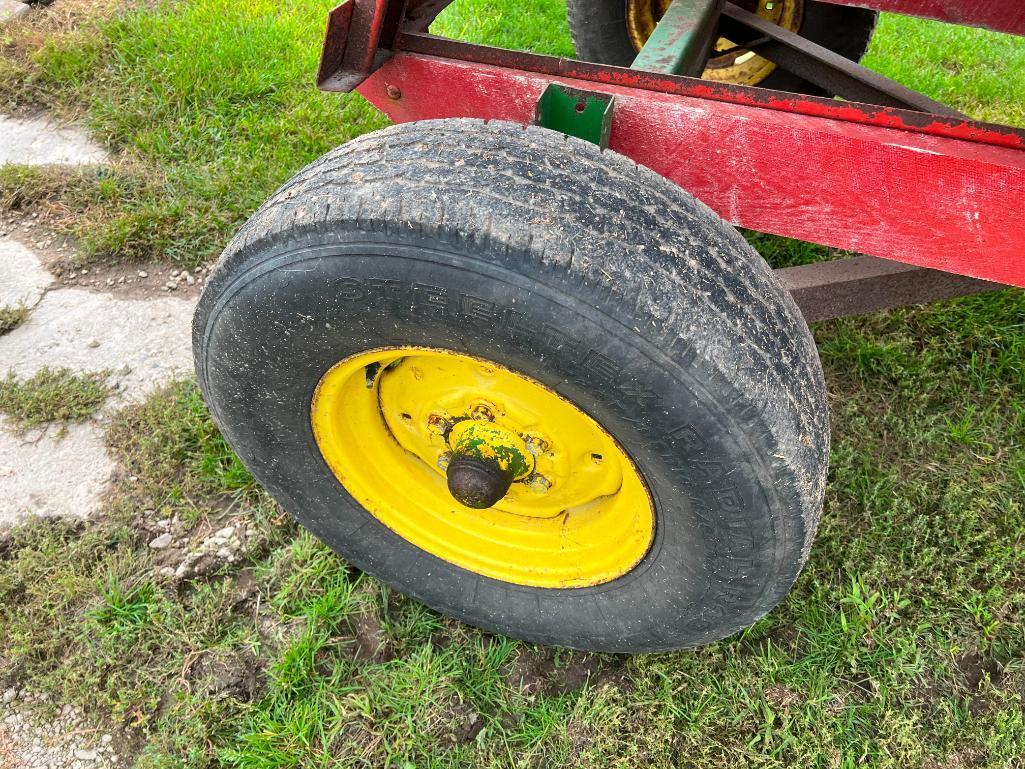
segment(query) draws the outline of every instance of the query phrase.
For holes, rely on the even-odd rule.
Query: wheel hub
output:
[[[315,436],[323,457],[346,490],[377,519],[415,545],[463,568],[512,583],[548,587],[568,587],[599,584],[626,573],[645,555],[654,533],[654,512],[649,495],[632,461],[605,430],[570,402],[534,380],[484,360],[444,350],[417,348],[386,348],[353,355],[327,371],[317,388],[310,413]]]
[[[532,472],[535,462],[524,440],[512,430],[490,422],[492,410],[478,409],[477,418],[459,420],[449,432],[448,441],[452,454],[446,469],[448,489],[454,498],[466,507],[480,509],[492,507],[505,496],[514,480],[525,477]]]

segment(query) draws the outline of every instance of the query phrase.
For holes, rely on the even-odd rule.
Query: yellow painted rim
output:
[[[715,45],[715,50],[702,75],[703,79],[746,85],[757,85],[766,79],[777,67],[774,63],[749,51],[726,53],[735,47],[727,38],[719,38]],[[626,20],[628,35],[635,48],[639,51],[670,4],[672,0],[626,0]],[[792,32],[799,31],[803,15],[804,0],[758,0],[757,14]]]
[[[655,512],[649,493],[635,465],[607,431],[568,400],[533,379],[492,362],[448,350],[416,347],[372,349],[341,360],[320,379],[310,408],[313,431],[322,456],[349,494],[392,531],[423,550],[470,571],[514,584],[551,588],[581,587],[605,583],[631,571],[647,553],[655,531]],[[445,472],[455,441],[465,439],[468,427],[479,427],[473,434],[503,436],[528,450],[530,462],[516,465],[518,476],[505,496],[491,508],[479,510],[461,506],[448,491]]]

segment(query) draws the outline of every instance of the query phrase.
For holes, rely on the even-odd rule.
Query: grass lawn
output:
[[[743,634],[701,649],[665,655],[590,655],[532,647],[450,622],[356,572],[291,523],[254,483],[219,437],[192,382],[178,384],[117,416],[107,438],[123,466],[105,518],[86,524],[33,522],[0,539],[0,690],[15,682],[82,706],[124,728],[143,767],[726,767],[1021,767],[1025,741],[1025,293],[1011,290],[932,306],[819,324],[814,328],[827,376],[834,418],[832,466],[825,513],[810,563],[781,607]],[[210,260],[245,216],[297,169],[338,143],[385,124],[359,96],[320,95],[311,85],[328,0],[187,0],[149,3],[125,12],[78,0],[62,0],[18,31],[0,31],[0,107],[15,111],[41,104],[78,115],[122,158],[111,170],[64,173],[10,167],[0,173],[0,205],[33,206],[81,238],[87,259],[163,259],[190,266]],[[1025,125],[1025,39],[884,16],[866,62],[977,117]],[[453,36],[560,54],[572,52],[559,0],[462,0],[437,26]],[[238,560],[183,580],[169,576],[162,552],[148,547],[162,519],[187,543],[229,522],[250,532]],[[754,235],[756,246],[775,264],[818,258],[824,250]]]

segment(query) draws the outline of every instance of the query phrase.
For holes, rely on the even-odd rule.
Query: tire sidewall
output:
[[[663,650],[713,641],[746,626],[768,611],[789,589],[801,565],[794,555],[806,538],[800,517],[786,512],[800,507],[771,459],[775,447],[755,408],[685,343],[644,337],[623,324],[622,298],[563,283],[562,273],[515,252],[407,232],[358,233],[342,228],[292,232],[252,243],[238,268],[205,291],[197,316],[195,348],[202,389],[225,436],[259,480],[291,514],[354,565],[432,607],[483,628],[537,642],[608,651]],[[642,562],[626,576],[592,588],[544,589],[513,585],[469,572],[419,549],[388,529],[349,496],[321,457],[309,423],[312,394],[322,375],[341,358],[376,347],[412,345],[442,348],[487,358],[555,389],[603,425],[629,453],[645,479],[657,510],[656,538]]]

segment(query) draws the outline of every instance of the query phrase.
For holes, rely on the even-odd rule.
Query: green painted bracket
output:
[[[719,18],[726,0],[673,0],[631,65],[632,69],[658,73],[700,76],[715,40]]]
[[[607,148],[612,120],[614,97],[608,94],[579,90],[551,82],[537,101],[534,124],[594,143],[603,149]]]

